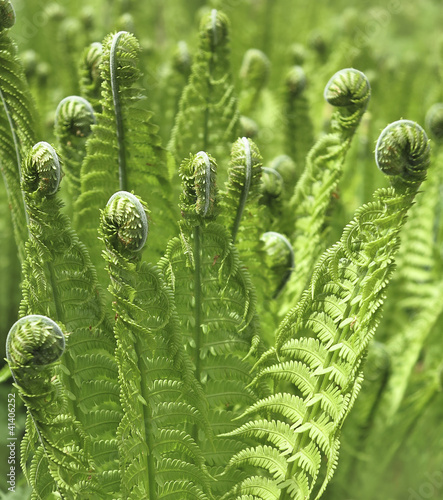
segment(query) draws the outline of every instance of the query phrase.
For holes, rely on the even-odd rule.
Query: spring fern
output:
[[[398,235],[429,164],[429,145],[424,131],[414,123],[402,121],[390,125],[381,135],[377,147],[377,160],[381,169],[393,177],[393,188],[376,191],[373,201],[358,210],[353,221],[345,228],[341,240],[324,254],[315,268],[310,284],[295,309],[288,314],[277,332],[276,347],[267,352],[260,361],[260,370],[253,382],[266,381],[274,387],[274,394],[260,400],[246,411],[245,415],[258,416],[229,434],[254,437],[259,444],[237,453],[228,464],[228,469],[246,464],[263,469],[281,493],[273,498],[286,499],[310,498],[315,490],[318,499],[331,478],[337,463],[340,427],[355,401],[362,379],[362,362],[378,322],[385,289],[392,273],[394,256],[398,248]],[[254,494],[260,498],[263,485],[261,476],[252,476],[247,483],[248,491],[254,484]],[[232,498],[240,498],[244,493],[242,483],[232,490]],[[327,465],[323,465],[322,456],[327,458]],[[315,486],[319,479],[321,487]]]
[[[290,63],[276,53],[276,74],[265,53],[257,49],[234,53],[233,63],[245,53],[239,77],[238,108],[230,57],[230,21],[220,10],[202,9],[198,49],[183,41],[171,47],[172,62],[163,63],[155,45],[126,31],[111,32],[101,44],[84,35],[78,79],[69,86],[81,95],[66,97],[56,108],[45,85],[37,91],[54,112],[57,150],[47,142],[34,142],[33,106],[27,84],[8,32],[15,18],[9,1],[0,1],[0,95],[0,159],[22,264],[20,318],[9,331],[6,353],[14,384],[27,408],[26,431],[21,443],[22,468],[32,490],[31,499],[309,500],[356,495],[373,499],[392,459],[441,389],[441,370],[435,348],[443,287],[439,275],[439,188],[442,173],[431,169],[425,199],[416,196],[430,163],[430,144],[422,127],[410,120],[395,121],[383,130],[376,145],[376,163],[392,184],[378,189],[346,225],[338,242],[325,250],[338,195],[350,177],[350,164],[365,162],[363,151],[350,148],[370,98],[369,78],[352,67],[338,72],[325,39],[318,37],[308,53],[295,46]],[[326,135],[314,138],[317,110],[313,66],[321,60],[330,79],[323,95],[334,108]],[[76,48],[79,23],[68,18],[62,27],[64,47]],[[280,99],[271,89],[274,77],[290,68]],[[437,142],[441,136],[438,107],[426,121]],[[150,100],[144,99],[140,67],[148,71]],[[129,28],[136,22],[119,7],[119,25]],[[278,6],[256,4],[258,14],[271,17]],[[166,26],[182,23],[165,4]],[[343,475],[334,476],[343,440]],[[73,76],[75,67],[65,63],[60,72]],[[382,306],[388,296],[387,321],[381,321]],[[273,38],[270,30],[263,31],[263,48]],[[161,130],[156,127],[150,107],[156,108]],[[378,462],[367,465],[358,449]],[[399,272],[391,283],[399,248]],[[388,284],[399,301],[389,303]],[[229,9],[246,12],[242,1]],[[169,139],[168,151],[162,147],[160,136]],[[156,18],[154,8],[146,6],[149,18]],[[189,2],[190,13],[199,2]]]

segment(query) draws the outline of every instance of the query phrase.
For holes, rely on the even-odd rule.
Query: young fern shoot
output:
[[[324,253],[314,270],[309,286],[298,304],[285,318],[277,333],[276,346],[263,355],[259,363],[260,370],[252,385],[265,381],[274,389],[273,395],[259,400],[242,415],[250,420],[228,435],[255,438],[256,444],[234,455],[230,461],[226,471],[246,465],[261,469],[264,473],[253,473],[244,481],[235,487],[226,498],[240,498],[244,495],[254,495],[258,498],[293,499],[320,498],[334,471],[338,459],[339,437],[341,426],[352,407],[359,390],[362,378],[362,367],[368,345],[378,324],[386,286],[390,280],[399,243],[399,234],[418,189],[429,165],[429,144],[424,130],[413,122],[402,121],[389,125],[379,138],[376,154],[377,163],[383,172],[391,176],[392,188],[376,190],[372,201],[358,209],[353,220],[344,230],[341,240]],[[275,492],[270,496],[266,496],[268,491]]]
[[[208,489],[208,479],[201,452],[188,430],[193,426],[208,429],[201,389],[194,381],[178,330],[177,320],[171,292],[166,286],[157,268],[140,261],[141,251],[148,236],[148,224],[145,205],[133,194],[121,191],[112,196],[102,213],[101,224],[101,233],[106,245],[105,257],[111,280],[110,290],[114,299],[115,321],[114,331],[117,341],[116,355],[119,371],[121,400],[124,414],[118,429],[119,452],[122,477],[121,489],[123,498],[147,498],[157,500],[167,494],[177,498],[182,494],[205,498],[204,492]]]
[[[335,74],[326,85],[324,95],[326,100],[336,108],[331,119],[331,132],[320,139],[309,152],[305,169],[296,187],[290,206],[293,211],[294,228],[289,236],[292,243],[297,264],[285,291],[283,313],[287,311],[299,298],[312,274],[313,267],[324,248],[325,230],[328,213],[331,209],[334,192],[337,188],[342,172],[344,161],[354,135],[370,99],[370,85],[365,75],[359,71],[351,68],[342,70]]]

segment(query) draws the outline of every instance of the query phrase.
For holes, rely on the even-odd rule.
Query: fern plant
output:
[[[160,133],[141,89],[140,42],[128,31],[115,31],[84,49],[79,68],[81,95],[64,97],[54,112],[56,145],[34,139],[33,106],[23,69],[8,34],[16,18],[9,0],[0,3],[3,66],[0,70],[0,156],[22,267],[20,317],[11,327],[6,341],[8,363],[15,387],[27,409],[26,431],[21,443],[21,465],[31,490],[31,499],[90,499],[311,500],[344,495],[341,477],[328,489],[338,465],[342,427],[346,445],[349,434],[374,456],[397,423],[417,386],[411,373],[439,312],[411,307],[407,297],[387,307],[423,326],[411,349],[397,353],[414,334],[406,327],[387,343],[382,329],[379,342],[373,342],[399,253],[400,271],[392,283],[393,290],[439,282],[428,273],[431,254],[413,265],[407,260],[414,250],[399,243],[404,234],[410,243],[428,238],[433,219],[419,232],[416,228],[422,214],[434,213],[440,176],[431,170],[427,203],[413,206],[430,164],[431,152],[427,133],[413,120],[398,120],[383,128],[375,147],[375,162],[391,185],[377,189],[356,211],[336,243],[326,248],[347,156],[369,103],[371,88],[367,75],[351,67],[333,73],[323,95],[333,109],[327,133],[314,141],[305,89],[307,74],[298,66],[290,71],[285,97],[283,154],[268,166],[261,152],[260,107],[265,101],[269,60],[261,50],[248,51],[243,61],[238,106],[229,58],[230,23],[227,15],[216,9],[202,10],[198,47],[179,104],[167,147],[161,145]],[[437,382],[417,396],[403,435],[440,388]],[[370,491],[364,469],[345,455],[342,469],[350,472]],[[374,476],[381,475],[401,442],[393,440],[385,460],[373,465]],[[237,135],[251,115],[257,120],[255,137]],[[365,358],[369,357],[369,369],[381,359],[380,377],[365,377]],[[296,136],[304,124],[307,128],[305,143]],[[354,418],[353,405],[361,401],[363,410]],[[396,354],[390,375],[385,361]]]

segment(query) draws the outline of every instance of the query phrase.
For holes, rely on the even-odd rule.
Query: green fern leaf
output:
[[[200,26],[200,42],[199,49],[194,59],[189,82],[183,92],[178,113],[168,149],[172,152],[178,163],[188,156],[201,150],[208,151],[221,161],[228,156],[230,146],[237,137],[237,130],[239,118],[233,84],[231,82],[229,55],[229,23],[227,17],[221,12],[214,9],[211,13],[203,17]],[[222,178],[226,177],[222,172]]]

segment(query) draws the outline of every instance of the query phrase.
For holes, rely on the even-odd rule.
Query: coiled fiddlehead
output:
[[[7,338],[6,349],[8,362],[20,395],[27,407],[31,418],[27,422],[27,434],[24,442],[28,447],[30,440],[39,441],[38,447],[32,459],[30,469],[37,467],[48,470],[53,479],[52,484],[44,484],[45,480],[44,473],[36,476],[31,474],[31,482],[35,493],[41,495],[43,488],[48,495],[50,491],[57,491],[62,498],[87,498],[82,494],[86,489],[88,494],[93,493],[95,489],[91,474],[94,468],[86,450],[84,436],[78,422],[69,414],[67,396],[59,378],[58,362],[65,350],[65,337],[59,326],[48,317],[40,315],[28,315],[17,321],[11,328]]]
[[[11,328],[8,335],[6,343],[6,355],[12,371],[25,367],[36,368],[52,364],[59,360],[65,349],[65,337],[60,328],[53,320],[41,315],[29,315],[17,321]]]
[[[83,160],[86,155],[86,139],[91,134],[92,126],[96,122],[94,110],[89,102],[84,98],[77,96],[70,96],[63,99],[59,104],[55,113],[55,120],[54,131],[60,147],[61,155],[64,160],[64,171],[69,186],[71,203],[75,201],[80,193],[80,171]]]
[[[204,219],[209,220],[215,218],[217,188],[216,183],[216,167],[215,160],[205,152],[201,151],[182,162],[179,173],[183,184],[183,190],[180,199],[180,207],[182,215],[186,221],[191,222],[198,223]]]
[[[333,114],[331,121],[331,130],[340,134],[343,138],[347,138],[353,134],[369,102],[371,94],[371,90],[369,82],[366,76],[360,71],[352,68],[348,68],[339,71],[333,75],[326,85],[324,93],[324,97],[327,102],[337,108],[337,112]]]
[[[148,234],[148,222],[146,213],[147,209],[142,203],[139,198],[129,192],[119,191],[110,198],[102,214],[102,230],[105,236],[105,241],[125,252],[139,252],[144,247]]]
[[[290,243],[285,236],[279,233],[271,231],[263,234],[261,238],[264,243],[264,250],[266,254],[267,266],[272,273],[275,285],[272,297],[276,298],[284,287],[290,276],[294,268],[295,264],[293,249]]]
[[[100,73],[100,65],[102,60],[103,50],[102,44],[98,42],[94,42],[84,50],[79,66],[80,90],[81,95],[89,101],[94,109],[98,112],[101,112],[100,95],[100,89],[102,81]]]
[[[0,5],[0,31],[4,29],[8,29],[15,25],[16,18],[15,11],[10,1],[11,0],[1,0]]]
[[[34,193],[38,191],[40,195],[47,196],[55,194],[58,190],[61,178],[61,166],[59,158],[54,148],[48,143],[43,141],[36,144],[32,149],[24,161],[22,175],[22,186],[23,190],[30,194]]]
[[[378,139],[376,146],[376,163],[380,170],[387,175],[392,176],[396,176],[402,182],[412,186],[420,184],[426,176],[426,172],[430,162],[430,148],[429,141],[425,132],[418,124],[409,120],[400,120],[390,124],[383,130]]]

